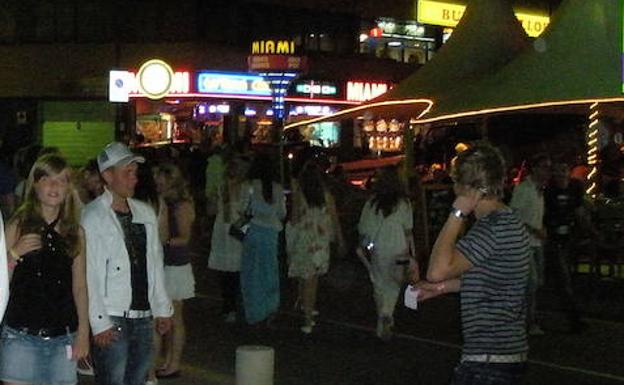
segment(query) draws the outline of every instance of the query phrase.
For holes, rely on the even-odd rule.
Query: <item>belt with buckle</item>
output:
[[[40,337],[45,338],[51,338],[60,336],[65,335],[69,333],[69,327],[45,328],[37,328],[19,327],[14,329],[19,333],[31,335]]]
[[[527,353],[518,353],[516,354],[503,355],[497,354],[486,354],[466,355],[462,355],[461,362],[470,362],[493,363],[521,363],[527,361],[528,356]]]
[[[113,312],[109,313],[110,315],[115,316],[131,319],[133,319],[148,318],[152,316],[152,314],[151,310],[127,310],[119,313]]]

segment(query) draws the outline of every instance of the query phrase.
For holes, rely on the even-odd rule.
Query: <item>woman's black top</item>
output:
[[[43,329],[56,330],[68,328],[70,332],[76,331],[78,322],[72,287],[72,269],[73,259],[68,255],[66,243],[62,236],[54,230],[57,220],[49,225],[43,227],[42,236],[42,248],[28,253],[22,256],[22,261],[16,265],[11,282],[9,301],[6,314],[6,322],[9,327],[34,331]]]

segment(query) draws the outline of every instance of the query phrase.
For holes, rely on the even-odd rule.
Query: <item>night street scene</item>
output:
[[[0,8],[0,382],[10,385],[606,385],[624,384],[624,0],[2,0]]]

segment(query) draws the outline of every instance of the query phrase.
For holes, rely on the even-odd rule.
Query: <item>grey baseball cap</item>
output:
[[[145,163],[145,158],[142,156],[134,154],[125,144],[118,142],[112,142],[107,145],[97,157],[97,160],[99,171],[102,172],[111,167],[127,165],[133,162],[141,163]]]

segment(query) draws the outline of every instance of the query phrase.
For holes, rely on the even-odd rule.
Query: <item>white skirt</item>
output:
[[[165,284],[166,290],[171,300],[182,300],[195,297],[195,282],[192,267],[190,263],[179,266],[164,266]]]

